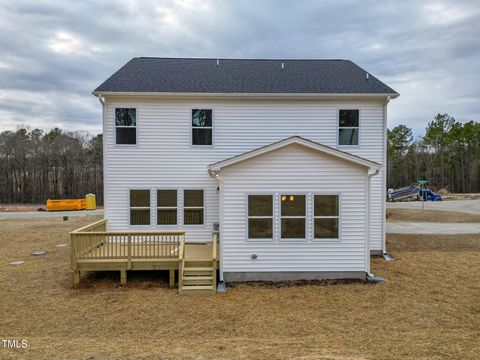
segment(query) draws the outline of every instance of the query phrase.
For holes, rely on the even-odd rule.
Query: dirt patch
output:
[[[255,284],[242,284],[228,289],[226,294],[181,296],[167,287],[168,274],[161,272],[131,272],[126,289],[119,287],[119,274],[115,272],[92,273],[82,276],[82,289],[72,289],[69,267],[70,247],[58,248],[55,244],[68,242],[68,231],[94,221],[93,217],[72,219],[66,223],[60,219],[0,220],[0,313],[1,339],[28,339],[28,350],[13,350],[0,348],[0,359],[19,358],[51,359],[56,358],[92,359],[411,359],[478,359],[480,318],[480,250],[480,235],[439,236],[388,235],[389,252],[396,258],[391,262],[372,257],[372,273],[386,278],[386,282],[375,285],[353,282],[297,284],[293,286],[275,286]],[[43,257],[34,257],[29,254],[38,247],[48,251]],[[8,264],[14,260],[26,260],[25,264],[15,267]]]
[[[452,194],[448,193],[444,198],[443,200],[476,200],[480,199],[480,194],[478,193],[472,193],[456,194]]]
[[[476,214],[449,211],[412,209],[390,208],[387,211],[387,222],[427,222],[450,223],[476,223],[480,222],[480,215]]]
[[[32,204],[34,205],[26,204],[0,204],[0,212],[26,212],[39,211],[39,209],[41,209],[40,211],[45,211],[45,204]]]

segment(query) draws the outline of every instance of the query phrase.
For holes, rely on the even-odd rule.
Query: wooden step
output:
[[[207,290],[211,291],[215,290],[215,287],[211,285],[184,285],[181,290],[182,292],[185,291],[203,291]]]
[[[211,267],[186,267],[185,266],[184,271],[213,271],[213,268]]]
[[[183,282],[184,286],[187,285],[212,285],[213,281],[213,276],[184,276],[183,278]]]

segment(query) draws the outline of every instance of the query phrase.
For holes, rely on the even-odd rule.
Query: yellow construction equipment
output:
[[[46,205],[47,211],[67,211],[90,210],[96,210],[96,196],[93,194],[87,194],[84,199],[64,199],[54,200],[48,199]]]

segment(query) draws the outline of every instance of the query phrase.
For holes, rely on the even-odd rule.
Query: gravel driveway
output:
[[[480,214],[480,200],[454,200],[450,201],[434,201],[436,202],[429,201],[424,203],[424,208],[427,210],[437,210],[450,211],[471,213]],[[422,202],[418,201],[414,201],[410,202],[387,202],[387,208],[395,208],[418,209],[422,209]]]
[[[25,218],[48,218],[68,216],[74,217],[75,216],[92,216],[92,215],[96,216],[103,215],[103,210],[90,210],[88,211],[61,211],[49,212],[45,211],[23,212],[0,212],[0,219]]]

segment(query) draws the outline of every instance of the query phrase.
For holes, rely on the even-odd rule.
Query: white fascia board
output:
[[[396,98],[401,94],[395,93],[214,93],[164,92],[128,92],[94,91],[91,93],[95,96],[154,96],[167,98],[184,97],[227,97],[250,98],[263,98],[267,99],[272,98],[292,98],[315,99],[349,98],[354,98],[359,99],[363,98],[367,99],[378,98]]]

